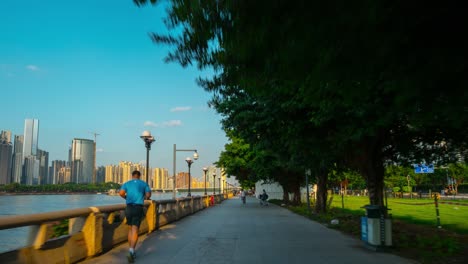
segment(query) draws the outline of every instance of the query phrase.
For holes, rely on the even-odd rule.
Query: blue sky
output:
[[[149,32],[166,32],[162,19],[166,16],[164,6],[138,8],[129,0],[82,0],[78,1],[48,0],[27,0],[21,1],[5,0],[0,2],[0,87],[1,100],[0,130],[10,130],[15,134],[23,134],[24,118],[38,118],[40,123],[39,147],[50,152],[50,160],[67,158],[67,150],[73,138],[93,138],[89,131],[96,131],[102,135],[98,137],[98,165],[114,164],[121,160],[138,162],[145,159],[145,148],[139,136],[143,130],[150,130],[157,138],[151,152],[151,166],[172,168],[172,144],[176,143],[179,148],[198,148],[201,157],[193,166],[194,175],[201,175],[201,167],[215,162],[227,141],[219,123],[220,117],[206,105],[211,96],[196,85],[195,78],[202,74],[194,68],[183,68],[176,63],[166,64],[162,61],[169,48],[153,44],[148,36]],[[178,170],[187,170],[183,159],[191,153],[178,153]]]

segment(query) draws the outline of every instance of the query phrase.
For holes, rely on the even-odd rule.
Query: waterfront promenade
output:
[[[137,258],[136,263],[198,264],[251,263],[279,264],[306,263],[357,263],[402,264],[414,262],[389,254],[372,252],[364,248],[360,241],[345,235],[277,206],[271,205],[267,207],[260,206],[257,200],[253,198],[248,199],[246,205],[242,205],[239,199],[234,198],[212,208],[208,208],[174,223],[167,225],[145,237],[137,248]],[[87,260],[81,263],[126,263],[127,245],[123,244],[98,257]]]

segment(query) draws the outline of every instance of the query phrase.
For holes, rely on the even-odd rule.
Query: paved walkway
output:
[[[362,243],[335,230],[329,229],[322,225],[295,214],[283,208],[272,205],[265,207],[261,207],[256,199],[249,198],[246,205],[242,205],[239,199],[228,200],[215,207],[204,210],[165,227],[147,236],[137,249],[137,258],[136,263],[205,264],[228,264],[251,264],[335,263],[404,264],[413,262],[393,255],[373,252],[363,248]],[[101,256],[87,261],[84,263],[126,263],[126,255],[128,248],[126,244],[116,248]]]

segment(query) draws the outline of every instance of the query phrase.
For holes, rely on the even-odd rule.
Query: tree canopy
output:
[[[325,210],[327,175],[334,167],[359,171],[366,180],[371,204],[383,205],[383,189],[386,164],[406,164],[423,161],[443,163],[454,158],[456,153],[466,157],[468,128],[467,49],[468,42],[464,36],[467,19],[462,8],[451,3],[423,3],[400,1],[297,1],[293,3],[285,1],[205,1],[171,0],[168,7],[167,27],[172,30],[169,35],[156,32],[151,35],[154,42],[174,47],[165,60],[169,62],[177,62],[184,66],[195,65],[200,69],[213,69],[214,75],[198,79],[198,83],[214,96],[209,104],[223,116],[222,127],[249,146],[249,155],[243,152],[240,161],[228,146],[219,163],[236,164],[238,177],[244,177],[244,171],[259,171],[251,167],[264,167],[264,174],[249,173],[253,178],[276,172],[282,176],[268,176],[296,194],[302,182],[305,169],[311,168],[316,175],[320,191],[319,211]],[[158,1],[133,0],[138,5]]]

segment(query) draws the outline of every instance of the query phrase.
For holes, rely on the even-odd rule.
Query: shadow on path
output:
[[[261,206],[256,198],[249,198],[246,205],[242,204],[239,198],[228,200],[213,208],[206,209],[172,224],[163,227],[159,230],[148,235],[137,248],[137,258],[136,263],[195,264],[224,264],[251,263],[255,264],[330,263],[357,263],[402,264],[415,262],[390,254],[372,252],[364,249],[360,241],[323,226],[275,205]],[[127,244],[124,244],[96,258],[88,260],[82,263],[126,263]]]

